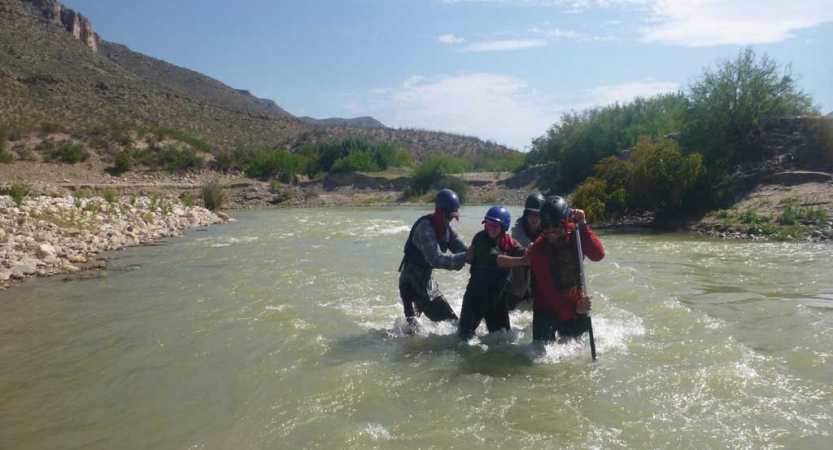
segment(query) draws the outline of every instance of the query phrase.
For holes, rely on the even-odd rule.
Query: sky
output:
[[[65,5],[92,19],[93,27],[105,40],[123,44],[138,52],[209,75],[234,88],[247,89],[259,97],[272,99],[291,114],[318,118],[372,116],[388,126],[454,132],[500,143],[521,150],[528,150],[533,138],[543,135],[565,113],[666,92],[685,91],[710,67],[727,58],[734,58],[746,45],[790,67],[801,88],[812,96],[825,115],[833,110],[833,6],[828,0],[234,0],[62,0]]]

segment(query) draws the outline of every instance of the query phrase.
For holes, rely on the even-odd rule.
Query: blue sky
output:
[[[66,5],[89,17],[100,36],[148,55],[209,75],[233,87],[249,89],[256,95],[274,100],[293,115],[321,118],[371,115],[389,126],[449,131],[491,140],[522,150],[556,121],[563,112],[687,88],[707,66],[713,66],[718,58],[734,57],[746,45],[783,63],[790,63],[802,86],[827,113],[833,110],[833,8],[829,0],[330,0],[203,0],[63,0]]]

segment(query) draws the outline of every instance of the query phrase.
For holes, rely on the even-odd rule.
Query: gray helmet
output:
[[[536,192],[529,195],[526,199],[524,207],[524,211],[536,212],[540,212],[541,208],[545,201],[545,197],[540,193]]]
[[[549,224],[555,224],[563,219],[566,219],[573,213],[567,201],[563,198],[559,196],[551,196],[546,198],[540,210],[542,225]]]

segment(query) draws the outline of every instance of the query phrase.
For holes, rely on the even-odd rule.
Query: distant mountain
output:
[[[300,119],[309,124],[327,126],[340,126],[366,128],[387,128],[385,125],[372,117],[367,116],[349,119],[339,118],[316,119],[308,116],[300,117]]]
[[[476,159],[480,156],[516,152],[503,146],[471,137],[421,130],[400,130],[388,128],[371,117],[348,119],[297,119],[270,100],[257,98],[248,91],[234,89],[213,78],[131,50],[126,46],[104,40],[94,32],[92,22],[55,0],[0,0],[0,127],[28,130],[39,129],[43,123],[58,124],[72,131],[102,125],[170,128],[187,134],[218,148],[252,147],[295,148],[311,136],[311,124],[326,125],[325,136],[339,138],[362,135],[393,143],[412,152],[418,161],[431,153],[444,153]]]
[[[282,146],[297,140],[310,126],[290,116],[277,114],[245,95],[210,77],[131,51],[127,47],[102,40],[93,30],[89,20],[53,0],[0,0],[0,125],[29,129],[37,128],[44,122],[56,123],[72,130],[96,125],[119,124],[150,127],[161,126],[181,131],[217,147],[258,146]]]
[[[255,96],[248,90],[237,89],[236,91],[257,103],[262,107],[268,112],[272,114],[280,115],[293,116],[276,104],[273,100],[267,99],[259,98]]]
[[[827,117],[833,117],[833,111],[831,111],[831,112],[827,114]]]

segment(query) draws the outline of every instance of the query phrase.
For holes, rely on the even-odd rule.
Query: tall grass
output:
[[[203,186],[201,191],[204,207],[210,210],[217,210],[221,208],[226,198],[226,194],[224,188],[219,179],[215,179],[210,181]]]

